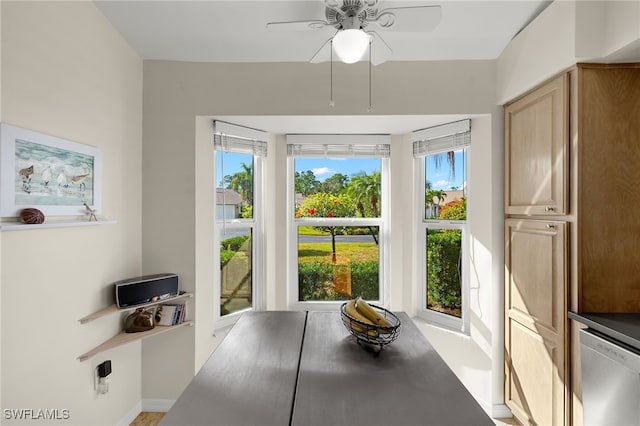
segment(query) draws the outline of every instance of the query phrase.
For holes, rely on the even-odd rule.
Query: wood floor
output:
[[[160,421],[163,417],[165,413],[161,412],[141,412],[131,424],[130,426],[157,426]],[[498,426],[507,425],[520,425],[513,419],[495,419],[494,421]]]
[[[129,426],[157,426],[166,413],[163,412],[141,412],[134,420]]]

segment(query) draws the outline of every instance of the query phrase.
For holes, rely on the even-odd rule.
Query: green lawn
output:
[[[338,256],[349,258],[352,262],[363,261],[375,261],[379,260],[378,246],[372,242],[338,242],[336,245],[336,252]],[[299,258],[299,262],[310,262],[315,261],[317,257],[323,257],[330,258],[332,253],[331,242],[322,243],[300,243],[298,252]]]
[[[327,232],[324,232],[314,227],[306,226],[301,226],[299,227],[298,228],[298,234],[301,235],[331,235]]]

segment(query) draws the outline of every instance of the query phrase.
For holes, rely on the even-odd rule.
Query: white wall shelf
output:
[[[166,332],[172,330],[185,326],[193,326],[193,321],[186,321],[173,326],[161,326],[157,325],[152,329],[144,332],[130,333],[123,331],[87,352],[79,356],[78,358],[81,362],[86,360],[101,352],[139,340]]]
[[[18,222],[10,222],[0,223],[0,231],[5,231],[28,230],[48,228],[69,227],[87,226],[100,225],[115,224],[116,220],[106,220],[90,221],[86,220],[82,221],[76,220],[74,221],[55,221],[45,222],[41,224],[26,224]]]
[[[193,297],[193,293],[186,292],[176,296],[143,304],[128,307],[124,308],[118,308],[116,304],[114,304],[108,307],[84,317],[79,320],[80,323],[83,324],[90,322],[94,320],[111,314],[132,311],[138,308],[143,308],[160,304],[170,303],[177,300]]]

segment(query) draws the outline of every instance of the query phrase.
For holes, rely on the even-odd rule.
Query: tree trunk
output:
[[[336,253],[335,234],[335,227],[331,227],[330,230],[331,235],[332,239],[332,263],[335,265],[337,261],[336,257]]]

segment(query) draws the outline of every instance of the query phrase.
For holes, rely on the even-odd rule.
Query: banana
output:
[[[351,329],[357,332],[362,333],[366,333],[370,337],[374,338],[378,336],[378,332],[375,330],[368,327],[376,325],[373,323],[359,312],[356,308],[356,303],[355,299],[346,303],[345,310],[346,314],[350,317],[360,322],[360,323],[351,320],[350,325]]]
[[[363,299],[360,296],[355,299],[355,307],[358,312],[372,323],[379,326],[384,327],[390,327],[391,325],[388,321],[377,312]]]
[[[346,313],[352,318],[357,320],[365,324],[376,325],[357,310],[356,305],[356,299],[350,300],[347,304],[345,308]]]

